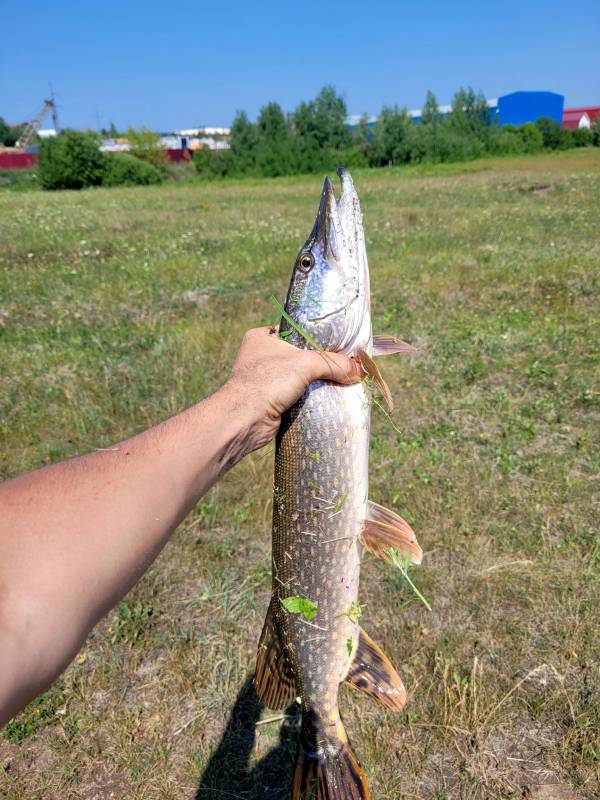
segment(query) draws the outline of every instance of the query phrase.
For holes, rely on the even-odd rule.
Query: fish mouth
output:
[[[341,231],[338,215],[338,211],[334,188],[328,175],[324,182],[319,207],[310,240],[323,242],[323,251],[326,256],[331,256],[337,261],[340,257],[338,242]]]
[[[312,242],[319,240],[323,242],[325,254],[339,261],[341,254],[340,244],[343,237],[351,238],[358,225],[362,228],[362,218],[360,214],[360,206],[351,175],[346,168],[340,167],[336,171],[340,181],[341,192],[338,200],[332,183],[329,176],[325,177],[316,219],[310,238]]]

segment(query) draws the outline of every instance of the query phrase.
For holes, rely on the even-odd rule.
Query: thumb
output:
[[[363,376],[363,371],[357,360],[348,357],[340,353],[310,350],[306,350],[309,382],[317,380],[328,380],[343,384],[352,384],[360,382]]]

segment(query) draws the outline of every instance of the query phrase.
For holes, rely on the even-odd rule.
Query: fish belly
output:
[[[370,404],[362,384],[344,387],[325,382],[318,382],[311,385],[301,400],[284,416],[276,445],[273,532],[273,594],[281,600],[291,596],[304,596],[317,605],[316,617],[309,621],[301,614],[287,612],[281,603],[276,604],[275,625],[294,674],[297,690],[305,708],[318,708],[324,718],[335,719],[337,715],[337,689],[347,672],[352,653],[358,641],[358,627],[348,615],[358,596],[362,547],[357,539],[366,515],[368,490],[368,446],[370,419]]]

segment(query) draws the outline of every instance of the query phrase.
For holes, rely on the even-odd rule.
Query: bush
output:
[[[155,185],[162,183],[162,176],[158,169],[151,164],[143,161],[131,155],[123,153],[115,153],[106,156],[106,166],[102,182],[104,186],[141,185]]]
[[[574,147],[584,147],[592,145],[592,134],[589,128],[578,128],[572,132],[572,139]]]
[[[234,164],[234,157],[230,149],[216,150],[211,150],[203,148],[194,152],[194,165],[199,176],[208,179],[221,178],[233,172]]]
[[[40,147],[38,165],[38,174],[40,183],[44,189],[52,190],[61,189],[78,189],[101,184],[104,176],[106,157],[99,149],[97,137],[72,130],[66,130],[57,137],[43,140]]]
[[[560,149],[563,141],[562,130],[558,123],[554,119],[547,117],[543,117],[538,119],[535,123],[543,138],[543,147],[550,149]]]
[[[591,134],[591,140],[592,144],[596,146],[600,146],[600,113],[598,113],[590,130]]]
[[[540,152],[544,147],[544,141],[543,134],[537,126],[531,123],[528,123],[520,127],[519,131],[524,145],[524,152],[531,153]]]

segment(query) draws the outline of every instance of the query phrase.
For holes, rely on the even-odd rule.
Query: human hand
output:
[[[223,389],[233,397],[236,405],[250,413],[251,419],[247,452],[260,448],[272,439],[278,430],[282,413],[297,401],[311,382],[318,380],[328,380],[343,384],[359,383],[363,376],[362,370],[357,361],[342,354],[299,349],[279,338],[275,327],[263,327],[247,331],[237,354],[231,374]]]

